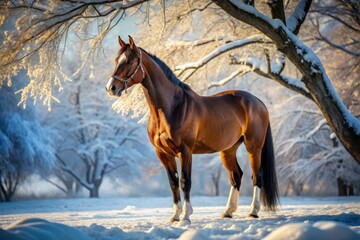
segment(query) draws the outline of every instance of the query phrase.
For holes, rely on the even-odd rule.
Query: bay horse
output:
[[[180,221],[179,225],[190,223],[190,216],[193,211],[190,201],[192,154],[196,154],[220,152],[221,161],[228,172],[231,186],[227,204],[222,217],[232,217],[237,208],[240,185],[243,173],[237,161],[236,152],[239,146],[244,142],[249,156],[254,190],[249,217],[257,218],[260,207],[260,199],[267,210],[275,211],[278,203],[278,190],[276,177],[273,146],[268,112],[266,107],[258,98],[247,92],[243,91],[230,90],[211,96],[201,96],[196,93],[186,84],[180,81],[173,73],[167,65],[155,56],[136,46],[130,35],[128,45],[118,36],[120,49],[115,60],[115,69],[106,86],[109,95],[120,97],[123,91],[136,84],[141,84],[146,99],[150,110],[147,130],[151,142],[154,146],[158,157],[166,170],[173,196],[174,210],[169,222]],[[180,185],[184,195],[184,203],[182,207],[179,188],[179,177],[175,157],[179,157],[181,169]]]

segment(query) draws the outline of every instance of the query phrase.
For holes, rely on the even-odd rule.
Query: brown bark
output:
[[[283,0],[270,0],[272,1],[267,1],[267,3],[269,7],[271,14],[272,18],[275,19],[280,19],[286,26],[286,22],[284,10]]]
[[[319,59],[314,65],[313,58],[303,58],[307,54],[310,56],[315,56],[315,54],[303,44],[293,35],[288,31],[284,25],[272,25],[271,21],[260,14],[256,14],[251,11],[242,9],[233,4],[230,1],[212,0],[226,12],[235,18],[256,28],[272,40],[277,47],[279,51],[284,53],[287,58],[293,63],[303,76],[303,80],[313,99],[323,114],[329,124],[347,151],[353,156],[356,161],[360,164],[360,133],[357,133],[355,128],[349,122],[344,111],[348,111],[342,102],[338,101],[339,98],[327,78],[325,71]]]

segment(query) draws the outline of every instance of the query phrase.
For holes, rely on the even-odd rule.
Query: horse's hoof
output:
[[[173,223],[174,222],[179,222],[180,220],[180,219],[175,217],[171,217],[169,220],[169,222]]]
[[[191,225],[191,221],[187,219],[183,219],[179,221],[177,225],[177,227],[183,227]]]
[[[233,216],[232,215],[227,213],[223,213],[222,215],[221,213],[221,218],[233,218]]]
[[[259,218],[259,216],[255,214],[249,214],[248,213],[247,218]]]

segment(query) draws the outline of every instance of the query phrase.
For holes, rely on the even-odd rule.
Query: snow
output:
[[[308,0],[300,0],[295,9],[291,15],[286,19],[286,24],[290,31],[293,32],[295,31],[299,24],[299,22],[302,22],[305,18],[307,14],[306,8],[308,3]]]
[[[35,224],[39,229],[42,224],[56,226],[56,232],[68,227],[58,224],[62,224],[72,227],[69,231],[73,231],[76,236],[86,235],[93,239],[105,240],[120,239],[250,239],[282,239],[277,236],[293,236],[285,239],[308,239],[303,236],[317,236],[311,239],[341,239],[360,239],[360,197],[296,198],[282,198],[282,208],[276,213],[259,211],[260,219],[247,219],[246,216],[250,208],[251,198],[239,196],[239,208],[232,219],[221,219],[220,214],[224,211],[227,197],[192,197],[194,212],[191,216],[191,225],[183,227],[177,227],[177,223],[169,223],[168,220],[172,213],[172,202],[170,197],[160,198],[112,198],[90,199],[55,199],[23,201],[0,203],[0,227],[4,228],[16,221],[26,218],[39,218],[56,223],[37,222],[37,220],[28,220],[31,224]],[[44,231],[52,231],[48,225]],[[17,228],[22,226],[18,223]],[[36,232],[36,228],[31,229]]]
[[[359,235],[352,231],[346,226],[340,223],[333,222],[327,221],[321,221],[314,224],[294,223],[288,224],[280,227],[268,235],[264,240],[288,240],[293,239],[302,240],[306,240],[310,239],[314,240],[318,239],[335,240],[343,239],[341,240],[355,240],[360,239],[360,235]]]
[[[21,220],[16,222],[4,230],[8,230],[7,233],[0,231],[0,235],[2,240],[10,240],[19,238],[29,240],[39,240],[43,239],[52,240],[58,240],[62,239],[73,240],[90,240],[91,238],[82,233],[78,230],[74,228],[61,224],[47,221],[42,219],[32,218]]]

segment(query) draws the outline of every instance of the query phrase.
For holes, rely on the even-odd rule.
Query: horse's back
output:
[[[260,99],[259,99],[255,96],[249,92],[240,90],[228,90],[226,91],[220,92],[213,95],[210,97],[236,97],[232,99],[236,99],[241,100],[239,99],[255,102],[259,102],[263,104]]]
[[[243,134],[253,135],[254,131],[260,131],[262,132],[266,130],[269,118],[268,110],[263,102],[258,98],[252,94],[246,91],[238,90],[228,90],[213,95],[209,101],[213,103],[207,104],[211,107],[216,102],[221,102],[220,106],[223,106],[220,111],[226,113],[224,114],[237,115],[236,119],[238,119],[241,126]],[[217,114],[219,114],[220,107],[218,107]]]

